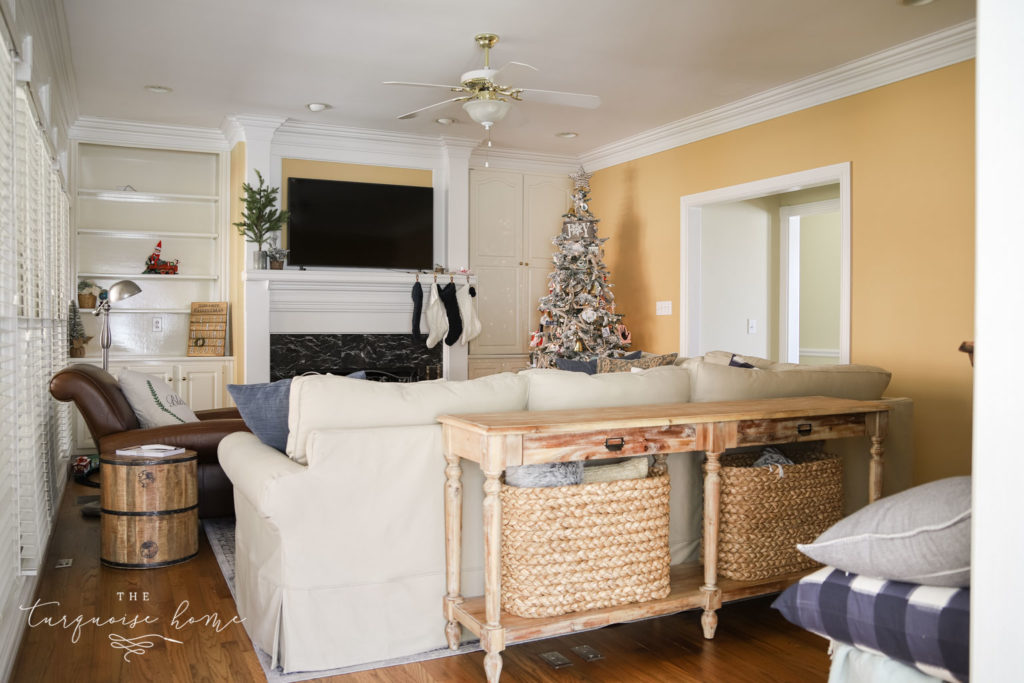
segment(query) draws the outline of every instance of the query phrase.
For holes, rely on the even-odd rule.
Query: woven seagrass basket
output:
[[[502,485],[502,609],[511,614],[526,617],[545,617],[666,597],[669,592],[669,476],[661,475],[647,478],[545,488],[519,488]]]
[[[795,544],[810,542],[843,517],[842,461],[838,456],[821,452],[792,455],[793,465],[783,465],[781,478],[778,467],[750,467],[761,453],[723,454],[722,459],[717,572],[719,576],[737,580],[759,580],[821,566],[798,551]]]

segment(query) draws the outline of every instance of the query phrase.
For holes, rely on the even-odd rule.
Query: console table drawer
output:
[[[859,436],[867,433],[864,414],[847,414],[807,418],[759,419],[739,421],[737,425],[737,446],[745,446],[798,441],[807,441]]]
[[[614,429],[578,433],[523,435],[523,464],[530,464],[559,461],[572,461],[602,458],[635,456],[646,454],[664,454],[699,450],[697,430],[692,424]]]

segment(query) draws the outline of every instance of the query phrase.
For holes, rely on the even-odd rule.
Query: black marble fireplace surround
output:
[[[410,381],[441,378],[442,348],[440,343],[431,350],[426,347],[425,338],[415,342],[410,334],[271,334],[270,339],[270,380],[274,381],[311,372],[343,375],[365,369],[371,379]]]

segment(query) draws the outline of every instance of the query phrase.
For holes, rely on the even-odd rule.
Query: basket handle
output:
[[[799,435],[804,436],[811,434],[813,428],[811,423],[801,423],[797,425],[797,431]]]
[[[607,437],[604,444],[607,450],[615,452],[622,450],[625,441],[624,437]]]

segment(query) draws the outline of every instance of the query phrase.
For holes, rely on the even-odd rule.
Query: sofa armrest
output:
[[[242,495],[265,517],[272,516],[266,507],[276,480],[305,473],[308,468],[297,463],[279,451],[261,442],[258,437],[249,432],[239,432],[223,438],[218,448],[218,459],[223,469],[231,481],[236,494]]]
[[[201,421],[205,421],[217,419],[242,419],[238,407],[226,407],[195,411],[196,417]]]
[[[106,435],[100,439],[99,446],[101,452],[111,452],[117,449],[140,444],[159,443],[195,450],[198,454],[200,463],[216,462],[217,448],[220,441],[226,436],[233,433],[243,431],[247,432],[248,428],[241,419],[216,419],[143,429],[138,429]]]

